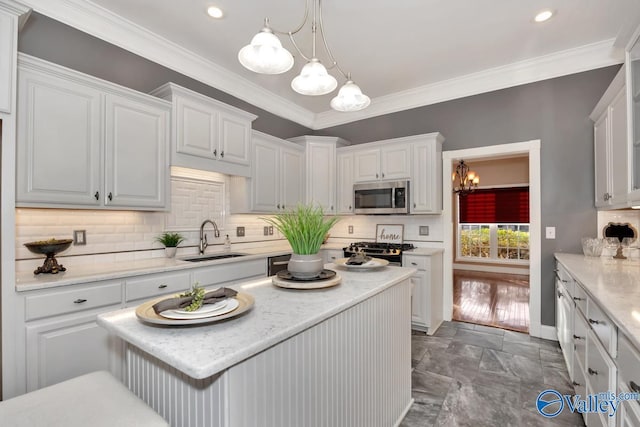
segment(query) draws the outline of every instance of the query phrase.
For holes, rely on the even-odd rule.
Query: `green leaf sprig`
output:
[[[205,294],[205,289],[199,286],[199,282],[196,282],[189,291],[187,291],[179,295],[179,297],[192,297],[193,299],[190,305],[183,309],[188,312],[192,312],[197,310],[202,307]]]

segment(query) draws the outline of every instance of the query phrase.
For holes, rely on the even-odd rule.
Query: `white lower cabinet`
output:
[[[354,214],[354,193],[353,189],[354,179],[354,154],[351,152],[338,152],[337,157],[337,214]]]
[[[113,357],[115,343],[111,341],[107,331],[96,323],[97,314],[119,309],[121,305],[114,305],[101,310],[55,317],[44,320],[27,323],[26,328],[26,355],[27,391],[31,391],[58,383],[71,378],[98,370],[109,370],[111,357]]]
[[[558,341],[562,350],[570,377],[573,378],[573,355],[574,347],[573,332],[574,330],[573,325],[574,305],[571,294],[559,279],[556,279],[556,326]]]
[[[415,255],[403,254],[403,266],[408,267],[416,268],[417,272],[410,278],[413,286],[412,293],[412,328],[424,331],[429,335],[433,335],[443,321],[443,297],[442,280],[443,276],[442,267],[442,253],[438,252],[430,255]]]

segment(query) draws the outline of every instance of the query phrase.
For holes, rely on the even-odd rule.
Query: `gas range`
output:
[[[352,243],[347,247],[343,248],[345,257],[349,257],[357,252],[363,252],[367,255],[373,257],[388,260],[390,264],[398,265],[402,265],[402,252],[408,250],[415,248],[413,244],[399,244],[389,243],[367,242],[355,242],[357,243]]]

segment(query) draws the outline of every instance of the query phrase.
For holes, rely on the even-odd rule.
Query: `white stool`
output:
[[[143,427],[168,426],[169,424],[109,373],[103,370],[78,377],[16,397],[0,403],[0,424],[4,426],[19,427],[51,427],[55,426],[66,427],[80,426],[85,427],[91,426],[118,427],[132,426]]]

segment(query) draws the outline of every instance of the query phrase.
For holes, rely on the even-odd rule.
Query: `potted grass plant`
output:
[[[176,254],[178,245],[185,240],[183,236],[179,233],[164,232],[160,236],[156,237],[156,241],[160,243],[165,246],[165,255],[169,258],[173,258]]]
[[[288,265],[288,270],[293,277],[301,279],[310,279],[319,275],[323,268],[323,262],[319,250],[330,229],[340,220],[336,217],[325,217],[322,208],[317,206],[299,204],[295,209],[269,217],[261,218],[273,226],[289,241],[293,252]]]

